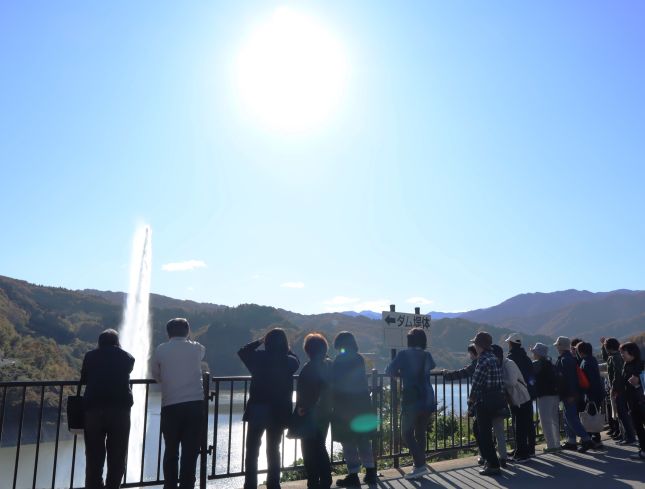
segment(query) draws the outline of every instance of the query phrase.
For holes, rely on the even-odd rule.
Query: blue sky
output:
[[[398,310],[461,310],[490,306],[518,293],[576,288],[594,291],[645,287],[645,191],[645,61],[645,4],[639,1],[605,2],[361,2],[281,2],[107,2],[93,4],[65,2],[3,2],[0,6],[0,148],[2,227],[0,274],[43,284],[74,288],[126,290],[131,239],[138,223],[150,223],[153,234],[153,291],[175,297],[232,305],[251,301],[306,313],[380,307],[395,302]],[[241,101],[236,67],[245,42],[282,7],[314,23],[341,47],[345,68],[342,88],[325,118],[310,127],[286,131],[255,118]],[[191,270],[165,271],[163,265],[193,260]]]

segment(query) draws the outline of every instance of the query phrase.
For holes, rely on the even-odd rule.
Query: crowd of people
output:
[[[621,344],[614,338],[601,338],[601,353],[607,373],[605,382],[590,342],[559,336],[553,345],[559,354],[554,363],[548,355],[549,346],[537,342],[530,350],[534,360],[530,359],[517,332],[506,337],[507,355],[488,332],[479,332],[468,347],[471,363],[458,371],[440,371],[446,380],[472,378],[468,414],[474,418],[473,429],[480,455],[481,475],[494,477],[509,463],[526,463],[536,452],[536,428],[533,407],[535,401],[546,444],[545,453],[567,450],[585,451],[602,448],[600,433],[604,426],[603,403],[609,415],[610,435],[621,444],[639,443],[639,450],[632,458],[645,461],[645,396],[641,379],[644,365],[638,345],[628,342]],[[285,428],[289,437],[300,439],[308,489],[328,489],[332,486],[331,463],[326,443],[329,426],[342,446],[348,474],[335,482],[338,487],[359,487],[361,466],[365,468],[364,484],[373,485],[378,481],[372,442],[378,423],[367,380],[366,365],[354,335],[344,330],[333,339],[334,359],[328,358],[329,341],[320,332],[306,335],[303,346],[308,359],[297,380],[295,410],[292,406],[293,378],[301,363],[291,350],[285,331],[274,327],[265,336],[242,347],[237,353],[251,375],[249,395],[243,418],[247,425],[244,489],[255,489],[258,485],[258,457],[264,433],[268,466],[266,484],[268,489],[280,489],[280,445]],[[165,444],[163,461],[164,489],[194,489],[200,433],[204,425],[205,408],[201,364],[206,349],[189,338],[189,321],[179,318],[167,322],[168,341],[156,347],[151,370],[162,391],[161,429]],[[99,337],[98,348],[85,354],[80,380],[85,386],[86,489],[118,489],[125,470],[132,401],[129,376],[135,359],[120,348],[116,330],[105,330]],[[386,369],[386,374],[401,379],[401,433],[415,465],[405,478],[417,480],[430,472],[426,464],[426,445],[429,420],[438,407],[429,374],[437,367],[427,346],[426,332],[421,328],[412,328],[407,335],[408,348],[398,352]],[[504,422],[510,416],[513,429],[514,451],[507,451]],[[563,410],[566,440],[560,441],[559,404]],[[107,455],[107,476],[103,483],[103,467]]]

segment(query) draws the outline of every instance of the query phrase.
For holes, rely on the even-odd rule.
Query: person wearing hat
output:
[[[557,388],[557,377],[555,368],[548,355],[548,346],[538,342],[530,349],[534,358],[533,367],[536,381],[535,386],[537,401],[537,407],[542,428],[547,446],[544,450],[545,453],[555,452],[561,450],[560,441],[559,414],[558,410],[559,400]]]
[[[509,349],[507,358],[515,363],[520,370],[531,400],[535,399],[536,395],[535,390],[535,376],[532,363],[521,343],[522,339],[520,333],[512,333],[506,339]],[[528,445],[528,453],[519,455],[535,456],[535,440],[536,436],[535,429],[533,403],[529,402],[520,406],[511,406],[512,422],[514,428],[521,433],[526,433]],[[528,421],[525,427],[521,420]]]
[[[492,433],[493,419],[498,416],[499,404],[506,406],[504,386],[502,370],[496,358],[491,350],[492,344],[492,336],[486,332],[479,332],[471,341],[475,345],[478,355],[478,361],[474,372],[469,402],[474,407],[478,425],[479,447],[485,462],[484,468],[478,472],[485,476],[497,475],[501,473],[499,460],[494,447]]]
[[[566,450],[577,450],[581,452],[585,452],[594,446],[593,442],[580,421],[578,414],[577,405],[580,398],[580,390],[577,372],[577,363],[570,351],[571,343],[569,337],[559,336],[554,344],[559,354],[555,367],[558,378],[558,385],[559,395],[563,405],[564,411],[565,429],[567,436],[567,441],[560,446]],[[581,437],[581,445],[578,449],[576,442],[576,436]]]

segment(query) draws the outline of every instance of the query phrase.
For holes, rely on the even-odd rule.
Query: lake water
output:
[[[55,477],[54,468],[55,446],[54,442],[41,443],[38,452],[38,459],[36,475],[36,488],[56,488],[83,487],[84,481],[85,462],[83,436],[72,439],[59,441]],[[243,444],[245,425],[242,421],[244,393],[235,391],[231,404],[229,392],[220,392],[215,458],[215,474],[242,472]],[[163,456],[163,443],[160,439],[159,425],[160,417],[160,398],[158,393],[151,392],[149,397],[143,469],[143,481],[157,480],[157,473],[163,474],[158,455],[161,442],[161,456]],[[36,444],[23,444],[20,450],[16,485],[17,489],[27,489],[32,487],[36,462]],[[12,488],[17,450],[15,446],[0,447],[0,489]],[[452,389],[454,398],[451,394],[450,386],[446,386],[445,394],[448,411],[453,408],[458,415],[460,398],[463,415],[466,413],[466,386],[462,387],[461,398],[457,385]],[[294,440],[285,439],[282,449],[283,465],[290,465],[301,457],[299,443]],[[141,460],[128,461],[126,477],[127,482],[139,481],[141,477]],[[243,477],[230,477],[215,481],[215,487],[221,489],[242,488]],[[209,427],[208,444],[212,445],[214,441],[214,406],[212,402],[209,411]],[[259,469],[266,468],[265,450],[263,446],[260,451]],[[440,385],[437,394],[438,403],[443,404],[444,392]],[[209,455],[207,473],[211,475],[213,458]],[[341,446],[335,442],[334,452],[340,451]],[[130,433],[139,439],[143,439],[143,434]],[[260,482],[264,480],[260,474]],[[61,430],[67,428],[61,425]]]

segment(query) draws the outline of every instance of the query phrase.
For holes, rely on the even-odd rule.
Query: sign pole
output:
[[[401,442],[398,412],[398,387],[396,378],[392,375],[390,383],[392,418],[393,442],[393,450],[395,454],[400,453]],[[400,458],[396,455],[394,458],[394,468],[400,468]],[[396,357],[397,352],[396,348],[391,348],[391,361]],[[394,312],[396,311],[394,303],[390,307],[390,312]]]

